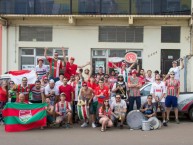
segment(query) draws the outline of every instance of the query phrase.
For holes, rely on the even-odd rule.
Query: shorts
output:
[[[90,106],[90,108],[89,113],[92,114],[96,114],[97,112],[97,110],[98,102],[92,102]]]
[[[166,97],[165,104],[166,107],[171,107],[175,108],[179,106],[178,105],[177,99],[178,100],[176,96],[169,96],[169,95]]]
[[[158,102],[160,103],[156,102],[152,104],[156,107],[156,113],[158,109],[159,106],[161,112],[165,112],[165,102]],[[159,105],[158,106],[158,104],[159,104]]]

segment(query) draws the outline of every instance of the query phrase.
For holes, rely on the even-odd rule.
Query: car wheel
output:
[[[190,120],[193,121],[193,106],[189,111],[188,113],[189,115]]]

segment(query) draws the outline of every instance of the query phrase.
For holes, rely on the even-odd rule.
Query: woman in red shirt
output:
[[[103,103],[103,107],[102,105],[99,109],[99,116],[100,118],[99,123],[102,124],[101,131],[102,132],[104,132],[106,128],[106,126],[110,127],[114,126],[113,125],[111,118],[112,111],[109,104],[109,100],[107,99],[105,99]]]
[[[7,93],[8,95],[7,90],[7,83],[4,81],[3,81],[1,86],[0,87],[0,122],[3,121],[2,111],[8,99],[8,97]]]

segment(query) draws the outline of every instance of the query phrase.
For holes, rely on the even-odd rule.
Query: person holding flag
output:
[[[47,52],[48,48],[45,48],[44,55],[48,62],[49,62],[50,68],[50,72],[49,76],[50,74],[50,79],[54,79],[55,82],[59,80],[59,74],[61,68],[62,70],[62,61],[58,59],[58,54],[56,51],[54,54],[54,58],[49,57],[47,56]],[[65,51],[63,47],[62,48],[63,55],[64,61],[65,64]]]
[[[130,67],[126,67],[126,62],[122,62],[121,68],[118,67],[114,64],[113,63],[113,67],[118,70],[119,74],[122,74],[124,79],[124,83],[125,81],[127,84],[128,80],[128,76],[130,71],[135,64],[136,62],[133,63]]]

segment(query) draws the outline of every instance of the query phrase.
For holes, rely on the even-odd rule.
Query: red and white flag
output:
[[[10,74],[10,78],[13,82],[14,81],[15,84],[21,84],[23,76],[24,78],[25,76],[28,80],[28,84],[34,84],[37,79],[36,76],[36,72],[33,70],[20,70],[18,71],[9,71],[8,74]]]

